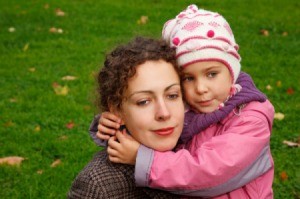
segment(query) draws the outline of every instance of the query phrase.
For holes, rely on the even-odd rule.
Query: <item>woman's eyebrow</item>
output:
[[[143,93],[146,94],[151,94],[155,93],[151,90],[143,90],[139,91],[136,91],[132,93],[127,97],[130,98],[134,95]],[[175,86],[179,86],[180,88],[180,84],[179,83],[176,83],[172,84],[168,86],[163,90],[166,91]]]

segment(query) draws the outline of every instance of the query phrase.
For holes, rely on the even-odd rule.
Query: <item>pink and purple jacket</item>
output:
[[[220,199],[238,198],[245,199],[249,198],[262,199],[266,199],[273,198],[272,186],[274,171],[274,165],[270,150],[270,139],[274,113],[274,108],[268,100],[262,103],[258,102],[252,102],[248,104],[239,111],[237,110],[233,111],[224,119],[220,122],[213,124],[201,132],[197,134],[188,142],[179,146],[176,151],[160,152],[155,151],[142,145],[139,149],[136,161],[135,176],[137,186],[146,186],[152,188],[163,189],[173,193],[188,196],[210,197]]]

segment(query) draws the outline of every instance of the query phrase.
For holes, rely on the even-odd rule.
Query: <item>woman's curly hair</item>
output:
[[[142,64],[147,61],[163,60],[172,64],[175,70],[179,72],[176,61],[175,49],[170,47],[165,41],[161,40],[154,39],[141,37],[137,37],[125,45],[120,45],[109,54],[107,55],[105,60],[104,65],[100,71],[97,78],[98,87],[97,92],[100,97],[97,103],[101,111],[109,111],[110,106],[114,107],[120,110],[122,104],[124,91],[128,88],[128,80],[134,76],[136,72],[136,67]]]

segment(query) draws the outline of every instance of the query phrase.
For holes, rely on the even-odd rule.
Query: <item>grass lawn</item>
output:
[[[300,55],[299,50],[300,42],[300,3],[295,0],[251,0],[247,1],[237,0],[197,0],[193,1],[155,0],[125,0],[75,0],[71,1],[51,0],[26,0],[0,0],[0,131],[0,157],[17,156],[26,158],[20,166],[0,166],[0,198],[64,198],[74,178],[98,149],[90,139],[87,132],[89,124],[97,110],[93,105],[95,84],[94,75],[100,68],[106,52],[111,50],[115,45],[130,40],[133,36],[140,35],[159,38],[162,26],[166,20],[173,17],[189,4],[194,3],[201,7],[221,13],[230,23],[240,48],[242,59],[242,70],[251,74],[258,88],[266,93],[276,110],[285,116],[283,120],[275,120],[271,140],[272,153],[275,161],[275,177],[273,186],[276,199],[300,198],[300,148],[287,146],[282,142],[286,140],[300,143],[300,130],[299,125],[300,101],[299,88],[300,82],[299,69]],[[137,23],[141,16],[147,16],[149,20],[144,24]],[[66,76],[77,77],[71,81],[61,80]],[[56,161],[61,161],[56,165],[51,165]]]

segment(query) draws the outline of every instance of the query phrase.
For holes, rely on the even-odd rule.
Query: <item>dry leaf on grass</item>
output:
[[[136,22],[140,25],[142,25],[147,23],[148,21],[148,16],[141,16],[139,20]]]
[[[294,89],[292,88],[288,88],[286,92],[286,93],[290,95],[294,94]]]
[[[16,31],[17,30],[13,27],[11,27],[7,30],[10,32],[11,32],[11,33]]]
[[[66,124],[66,128],[70,129],[74,128],[75,124],[73,121],[70,121],[70,122]]]
[[[37,70],[33,67],[28,69],[30,72],[35,72]]]
[[[300,144],[295,142],[284,140],[283,143],[284,144],[290,147],[300,147]]]
[[[23,48],[23,50],[24,52],[28,50],[29,48],[29,43],[26,43]]]
[[[0,165],[7,164],[7,165],[16,166],[20,166],[20,165],[25,158],[16,156],[12,156],[8,157],[0,158]]]
[[[60,163],[61,165],[61,160],[59,159],[58,159],[54,161],[51,165],[52,168],[57,167]]]
[[[283,115],[285,114],[279,112],[274,114],[274,119],[281,120],[283,120],[285,116]]]
[[[43,170],[39,170],[38,169],[37,174],[42,174],[43,172]]]
[[[74,76],[70,76],[68,75],[61,78],[63,79],[61,80],[70,81],[77,79],[78,78]]]
[[[266,88],[267,90],[271,90],[272,88],[272,86],[271,85],[267,85]]]
[[[283,170],[280,174],[280,178],[283,182],[284,181],[288,179],[288,176],[286,172],[284,171]]]
[[[52,86],[56,95],[60,95],[64,96],[68,94],[69,90],[68,86],[62,86],[55,82],[52,84]]]
[[[269,36],[269,31],[265,29],[263,29],[260,31],[261,35],[266,36],[266,37]]]
[[[56,16],[61,16],[59,17],[65,16],[65,12],[63,11],[59,8],[58,8],[55,10]]]
[[[62,34],[63,32],[63,30],[61,28],[51,27],[49,30],[50,33],[57,33]]]
[[[35,132],[39,132],[41,129],[39,125],[37,125],[34,129]]]

